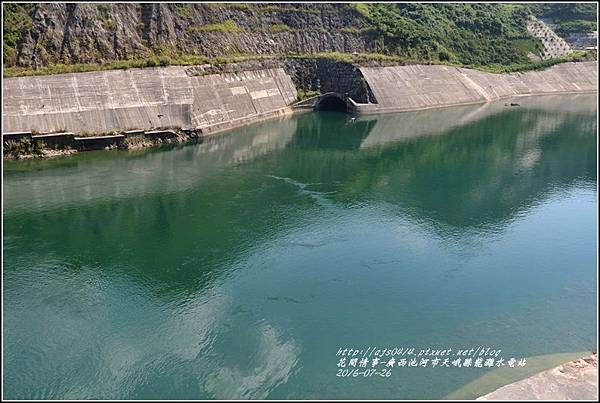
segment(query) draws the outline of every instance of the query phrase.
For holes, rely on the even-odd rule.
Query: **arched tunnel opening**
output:
[[[314,110],[321,111],[335,111],[339,112],[348,113],[349,112],[347,102],[338,96],[335,95],[327,96],[322,97],[316,106]]]

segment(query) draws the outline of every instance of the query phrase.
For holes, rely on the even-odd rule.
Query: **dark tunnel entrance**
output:
[[[321,111],[335,111],[340,112],[349,113],[348,106],[345,100],[336,95],[323,96],[316,106],[314,110]]]

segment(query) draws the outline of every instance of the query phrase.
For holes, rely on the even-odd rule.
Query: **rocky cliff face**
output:
[[[436,61],[475,66],[524,64],[529,62],[528,54],[538,55],[541,50],[539,42],[526,31],[528,7],[502,4],[382,3],[203,3],[81,3],[9,3],[3,5],[4,68],[14,68],[11,74],[46,67],[45,73],[55,73],[65,70],[60,64],[105,64],[115,68],[144,67],[173,64],[199,64],[206,60],[231,61],[233,56],[255,57],[261,55],[289,56],[322,53],[371,53],[364,58],[371,60],[383,56],[393,56],[396,60],[425,62]],[[77,66],[69,71],[82,71],[85,67]]]
[[[357,11],[345,4],[218,4],[125,4],[48,3],[36,4],[25,18],[30,19],[19,32],[20,37],[8,56],[5,51],[5,66],[39,67],[59,63],[103,63],[108,61],[159,55],[199,55],[211,57],[244,54],[269,54],[335,52],[368,52],[375,48],[364,31],[364,19]]]
[[[597,47],[597,42],[598,38],[597,31],[589,33],[575,33],[569,34],[564,36],[565,41],[574,49],[585,49],[590,48]]]

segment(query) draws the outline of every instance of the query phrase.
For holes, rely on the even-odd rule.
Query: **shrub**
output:
[[[309,90],[305,90],[300,88],[300,89],[297,90],[297,97],[299,101],[302,100],[310,98],[321,94],[320,93],[319,91]]]

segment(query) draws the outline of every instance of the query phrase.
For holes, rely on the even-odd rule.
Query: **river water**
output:
[[[542,355],[546,367],[596,348],[596,228],[597,215],[596,104],[593,96],[523,98],[515,108],[503,103],[357,118],[333,112],[308,113],[257,124],[190,145],[133,152],[91,152],[54,160],[4,162],[4,262],[3,273],[4,397],[9,399],[234,398],[367,399],[473,398],[511,380],[539,370]],[[505,360],[526,358],[525,365],[510,367],[415,366],[390,364],[385,354],[374,368],[372,352],[395,347],[416,349],[497,350]],[[339,349],[359,349],[368,367],[341,365]],[[477,381],[492,371],[503,371],[505,377],[493,384]],[[362,369],[358,376],[339,376],[354,368]]]

